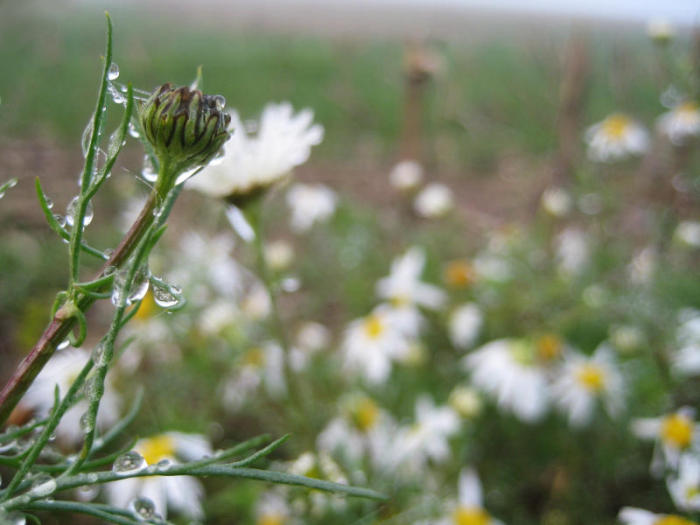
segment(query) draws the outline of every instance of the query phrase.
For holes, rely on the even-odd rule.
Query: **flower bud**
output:
[[[203,95],[201,91],[184,86],[175,88],[167,82],[156,90],[142,106],[140,112],[140,119],[144,135],[153,147],[161,166],[167,166],[167,179],[173,179],[178,173],[206,164],[217,154],[230,135],[227,129],[231,119],[230,115],[224,111],[225,100],[219,95]]]

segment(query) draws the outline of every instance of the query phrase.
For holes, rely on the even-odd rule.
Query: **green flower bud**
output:
[[[179,173],[207,164],[219,151],[230,135],[227,129],[231,119],[230,115],[224,111],[225,99],[219,95],[203,95],[201,91],[184,86],[175,88],[167,82],[155,91],[140,109],[140,120],[146,139],[150,142],[161,165],[167,167],[159,178],[166,177],[167,181],[158,181],[168,187]]]

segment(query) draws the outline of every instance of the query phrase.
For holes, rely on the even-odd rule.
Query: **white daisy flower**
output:
[[[22,399],[21,406],[29,410],[33,410],[39,418],[47,417],[53,408],[55,387],[57,386],[62,400],[89,359],[89,354],[86,350],[69,347],[56,352],[38,375]],[[88,410],[89,404],[88,399],[82,399],[69,408],[62,418],[56,430],[57,440],[72,445],[80,443],[85,436],[80,424],[81,417]],[[103,429],[108,428],[119,419],[120,400],[108,376],[105,382],[105,390],[100,405],[96,421],[98,428]]]
[[[681,243],[689,247],[696,248],[700,247],[700,221],[681,221],[676,228],[674,234],[674,238]]]
[[[564,189],[560,187],[549,187],[543,193],[541,199],[541,205],[546,212],[555,217],[563,217],[569,214],[573,206],[573,201],[569,193]]]
[[[301,233],[309,230],[315,222],[319,222],[327,220],[334,212],[336,207],[337,199],[335,192],[326,186],[321,184],[307,184],[297,183],[288,190],[286,197],[286,201],[292,213],[290,225],[295,232]]]
[[[460,429],[460,419],[457,413],[449,406],[436,406],[430,397],[425,395],[418,398],[415,408],[415,421],[413,425],[399,429],[395,440],[396,452],[401,459],[399,463],[409,465],[413,470],[421,471],[428,461],[443,462],[450,458],[451,452],[448,439]]]
[[[700,108],[696,102],[692,101],[687,101],[677,105],[670,111],[662,115],[657,122],[659,128],[662,133],[667,136],[672,143],[678,145],[683,145],[689,138],[700,136]]]
[[[670,494],[677,508],[686,511],[696,511],[700,510],[700,455],[694,454],[683,454],[680,459],[677,474],[670,476],[667,480],[667,486]]]
[[[649,143],[648,132],[640,125],[624,114],[616,113],[609,116],[602,121],[590,127],[586,132],[585,138],[588,144],[588,155],[591,160],[599,162],[609,162],[623,159],[631,155],[640,155],[647,150]]]
[[[269,104],[264,108],[259,124],[251,125],[244,124],[237,113],[233,112],[231,116],[232,137],[224,145],[224,156],[219,163],[209,164],[202,172],[188,180],[188,187],[214,197],[233,198],[250,194],[257,189],[262,189],[270,186],[288,174],[295,167],[302,164],[308,160],[312,146],[320,144],[323,137],[323,127],[313,123],[313,112],[307,108],[294,115],[291,104],[286,102],[278,104]]]
[[[403,191],[409,191],[415,189],[422,182],[423,176],[423,167],[417,161],[411,160],[402,160],[393,167],[389,175],[389,180],[391,185],[398,190]]]
[[[694,420],[695,411],[689,407],[684,407],[674,412],[658,418],[642,418],[632,421],[632,431],[638,438],[655,440],[657,444],[651,466],[652,472],[657,474],[662,473],[665,467],[676,469],[682,454],[694,449],[696,450],[700,444],[700,436],[697,425]]]
[[[342,352],[345,365],[348,369],[361,372],[367,380],[373,383],[384,383],[391,372],[392,361],[405,357],[410,352],[410,341],[406,336],[396,325],[392,317],[392,309],[385,306],[380,306],[367,316],[351,322],[346,330],[342,345]]]
[[[432,183],[425,186],[416,197],[414,201],[414,208],[417,214],[425,218],[438,218],[447,214],[454,206],[454,202],[452,190],[448,186],[438,183]]]
[[[249,348],[242,356],[240,362],[236,364],[235,373],[223,384],[222,400],[224,407],[231,411],[235,411],[241,408],[251,396],[263,385],[267,394],[274,398],[279,398],[287,392],[287,388],[284,373],[284,351],[277,342],[269,341],[261,345]]]
[[[675,34],[675,30],[672,24],[666,18],[651,18],[647,24],[647,34],[653,41],[662,44],[667,43]]]
[[[597,401],[601,401],[612,416],[618,414],[622,408],[623,383],[622,378],[614,363],[612,351],[606,345],[601,345],[591,357],[571,351],[565,353],[564,362],[551,388],[551,395],[561,409],[568,414],[569,422],[572,426],[582,426],[590,422]]]
[[[671,357],[674,372],[682,376],[694,376],[700,374],[700,310],[686,309],[679,314],[680,324],[676,333],[676,340],[678,348]]]
[[[456,348],[463,349],[469,348],[474,342],[478,336],[483,322],[483,315],[479,307],[474,303],[465,303],[453,310],[449,318],[449,335],[452,343]]]
[[[436,521],[429,521],[427,525],[502,525],[501,521],[494,518],[484,509],[483,502],[483,492],[481,483],[475,470],[470,467],[461,470],[459,477],[458,492],[458,500],[447,505],[450,509],[448,515]]]
[[[549,403],[549,392],[545,370],[538,364],[534,346],[525,341],[506,339],[501,339],[486,344],[463,358],[462,366],[471,372],[472,383],[479,389],[494,397],[501,409],[513,412],[521,421],[532,422],[538,420],[545,414]]]
[[[697,525],[692,521],[677,515],[657,514],[643,509],[631,507],[623,507],[620,511],[618,518],[624,525]]]
[[[192,519],[203,520],[204,514],[201,504],[204,494],[203,487],[196,478],[189,476],[150,476],[129,478],[106,484],[107,498],[110,504],[127,509],[132,500],[140,497],[150,499],[154,504],[157,513],[165,519],[168,508],[181,513]],[[176,463],[180,460],[194,461],[213,454],[212,449],[207,439],[203,435],[168,432],[140,440],[134,445],[134,450],[143,456],[148,465],[155,465],[162,461]]]
[[[436,286],[425,283],[420,279],[425,263],[425,253],[421,248],[413,246],[405,254],[393,260],[390,274],[376,283],[376,291],[378,296],[385,300],[389,300],[394,306],[409,305],[416,305],[431,309],[440,309],[446,301],[446,293]]]

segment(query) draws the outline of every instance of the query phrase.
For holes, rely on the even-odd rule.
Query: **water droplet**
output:
[[[95,485],[85,485],[77,488],[77,499],[84,502],[91,501],[95,499],[99,493],[99,486]]]
[[[17,178],[12,178],[3,185],[1,185],[5,187],[0,191],[0,199],[4,196],[7,190],[16,186],[17,182]]]
[[[114,81],[118,78],[120,73],[118,64],[114,62],[113,61],[110,65],[108,72],[108,78],[110,81]]]
[[[195,167],[182,173],[181,172],[176,179],[175,184],[178,185],[182,184],[188,180],[190,178],[195,175],[195,173],[200,169],[200,165]]]
[[[99,343],[93,348],[91,356],[94,363],[99,367],[106,365],[105,360],[106,356],[105,355],[105,346],[103,343]]]
[[[56,345],[56,350],[62,350],[69,346],[69,340],[67,339],[63,340],[63,341]]]
[[[110,83],[108,86],[108,90],[113,100],[117,104],[126,104],[126,99],[122,93],[115,86]]]
[[[77,196],[71,200],[66,209],[66,221],[67,225],[71,227],[74,226],[75,220],[75,215],[77,214],[78,208],[79,197]],[[91,202],[88,202],[85,211],[83,218],[83,226],[88,226],[92,222],[94,215],[94,209]]]
[[[164,458],[157,462],[156,467],[159,469],[165,469],[169,467],[172,463],[172,461],[166,458]]]
[[[181,289],[175,286],[171,286],[166,283],[154,280],[152,283],[153,298],[157,305],[163,308],[172,308],[181,304],[184,300],[181,295]]]
[[[91,416],[87,411],[81,417],[79,422],[81,430],[85,434],[91,433],[94,428],[94,422]]]
[[[0,443],[0,453],[5,453],[14,450],[16,447],[16,443],[13,439],[11,441]]]
[[[32,480],[32,487],[29,494],[33,497],[40,498],[44,498],[55,492],[56,488],[57,488],[56,481],[47,474],[39,474]]]
[[[158,519],[160,518],[156,511],[155,505],[152,500],[144,497],[138,497],[131,501],[129,506],[136,518],[140,521],[144,521]]]
[[[87,156],[94,126],[94,114],[92,114],[87,125],[84,130],[82,135],[81,144],[82,152],[84,157]]]
[[[46,197],[45,199],[46,203],[46,207],[49,209],[52,209],[54,205],[54,203],[50,198]]]
[[[217,110],[221,111],[225,108],[226,104],[226,100],[224,96],[220,95],[215,95],[213,98],[214,104]]]
[[[116,459],[111,470],[116,474],[123,475],[130,475],[141,471],[148,466],[146,460],[137,452],[132,450],[123,454]]]
[[[152,183],[157,180],[158,174],[151,160],[150,156],[146,155],[144,157],[143,166],[141,172],[141,176],[147,181]]]
[[[128,126],[128,132],[131,137],[135,138],[139,138],[140,134],[135,125],[131,122],[130,122]]]
[[[122,140],[118,131],[114,131],[110,137],[109,143],[107,149],[107,153],[108,157],[112,157],[116,156],[119,152],[125,141]]]
[[[113,287],[111,301],[115,306],[119,306],[122,301],[127,305],[131,304],[142,299],[146,294],[148,290],[150,273],[147,266],[145,265],[136,271],[129,290],[126,290],[127,270],[122,268],[115,274]]]

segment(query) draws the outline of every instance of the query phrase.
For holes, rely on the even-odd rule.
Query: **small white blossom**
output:
[[[567,228],[559,234],[556,240],[556,251],[560,269],[564,274],[571,275],[580,273],[588,263],[589,259],[589,254],[588,239],[585,233],[580,230],[572,228]]]
[[[309,230],[315,222],[325,221],[334,213],[336,206],[337,198],[335,192],[326,186],[321,184],[305,184],[297,183],[290,188],[287,193],[286,198],[287,203],[292,213],[290,226],[296,233],[301,233]]]
[[[291,244],[284,240],[277,240],[266,243],[265,246],[264,253],[266,262],[271,269],[278,271],[286,269],[290,266],[294,258],[294,250]]]
[[[618,516],[619,521],[624,525],[695,525],[694,522],[676,515],[658,514],[639,508],[629,507],[623,507]]]
[[[700,455],[696,454],[683,454],[680,459],[677,474],[670,476],[667,480],[667,484],[669,492],[676,506],[680,509],[686,511],[696,511],[700,510]]]
[[[657,122],[659,128],[662,133],[667,136],[672,143],[676,145],[681,145],[687,142],[691,138],[700,136],[700,108],[696,102],[692,101],[687,101],[677,105],[670,111],[662,115]]]
[[[391,301],[395,306],[408,305],[417,305],[432,309],[437,309],[443,306],[446,299],[445,292],[436,286],[425,283],[420,280],[425,263],[425,254],[423,250],[417,247],[412,247],[403,255],[393,260],[390,274],[386,277],[379,280],[376,285],[377,294],[380,298]]]
[[[637,436],[643,439],[653,439],[656,444],[651,466],[652,472],[656,474],[662,473],[665,467],[676,469],[682,454],[692,450],[697,450],[700,444],[700,435],[697,424],[694,420],[695,411],[689,407],[683,407],[676,411],[658,418],[642,418],[632,421],[632,432]]]
[[[543,192],[541,200],[542,206],[546,212],[555,217],[564,217],[571,211],[573,204],[570,194],[564,189],[560,187],[550,187]]]
[[[592,126],[587,130],[585,138],[588,144],[588,156],[593,160],[599,162],[609,162],[623,159],[631,155],[640,155],[647,150],[649,143],[648,132],[640,125],[627,116],[617,113],[609,116],[599,123]]]
[[[421,216],[425,218],[438,218],[447,214],[454,206],[452,190],[448,186],[438,183],[431,183],[424,187],[414,200],[414,210]]]
[[[460,470],[458,489],[458,501],[448,503],[448,514],[440,519],[433,521],[429,521],[424,525],[502,525],[502,522],[494,518],[484,509],[483,502],[483,490],[477,474],[473,466]]]
[[[681,221],[676,228],[673,236],[681,243],[694,248],[700,247],[700,221]]]
[[[672,24],[666,18],[651,18],[647,24],[647,34],[652,40],[658,43],[667,43],[675,34],[675,30]]]
[[[700,310],[686,309],[679,314],[680,324],[676,333],[676,340],[678,348],[671,357],[674,372],[681,376],[693,376],[700,375]]]
[[[469,348],[474,342],[478,336],[483,322],[483,315],[478,306],[474,303],[466,303],[456,308],[451,314],[449,320],[449,333],[451,341],[456,348],[463,349]]]
[[[389,175],[390,184],[397,189],[401,191],[407,191],[415,189],[422,182],[423,176],[423,168],[420,163],[413,160],[403,160],[395,165],[392,169]]]

